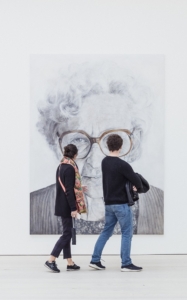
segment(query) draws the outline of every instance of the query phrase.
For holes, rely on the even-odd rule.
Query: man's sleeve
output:
[[[64,176],[65,180],[64,185],[66,189],[66,195],[68,203],[70,207],[71,211],[73,211],[77,210],[76,205],[76,200],[74,191],[75,181],[75,171],[73,167],[69,167],[65,172]]]
[[[104,182],[103,177],[103,162],[102,160],[101,164],[102,178],[102,188],[104,188],[103,185]]]
[[[138,192],[141,192],[143,187],[142,188],[142,184],[141,180],[138,175],[137,176],[135,172],[134,172],[132,168],[128,163],[124,162],[123,163],[121,166],[121,173],[136,187]]]

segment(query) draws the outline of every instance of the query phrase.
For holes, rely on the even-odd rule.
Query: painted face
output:
[[[130,110],[124,98],[119,95],[106,94],[95,95],[85,99],[82,105],[79,115],[69,120],[68,125],[68,130],[83,130],[91,137],[100,137],[105,131],[113,129],[127,129],[131,131],[131,117],[129,113]],[[77,161],[82,178],[82,184],[87,186],[87,191],[85,194],[88,210],[88,214],[84,218],[90,221],[96,221],[101,220],[104,216],[104,208],[102,182],[101,161],[105,156],[102,152],[98,144],[94,143],[87,157],[81,159],[77,158],[76,163]],[[79,136],[79,142],[85,143],[84,139],[81,140]]]

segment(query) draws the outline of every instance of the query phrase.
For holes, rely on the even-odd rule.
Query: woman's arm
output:
[[[77,210],[76,205],[76,200],[74,191],[75,181],[75,171],[73,167],[71,166],[69,167],[68,167],[64,173],[64,185],[66,189],[66,194],[68,203],[72,212],[73,212]]]

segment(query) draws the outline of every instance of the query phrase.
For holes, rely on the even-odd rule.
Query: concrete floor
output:
[[[121,299],[158,299],[187,299],[187,255],[143,255],[141,256],[132,256],[133,263],[143,267],[144,271],[133,273],[120,272],[120,258],[117,256],[103,256],[107,269],[104,271],[97,271],[88,267],[90,256],[77,256],[73,258],[76,263],[81,266],[81,271],[71,272],[66,272],[66,263],[61,256],[57,261],[58,266],[61,270],[61,273],[52,273],[43,266],[44,262],[47,260],[47,256],[0,256],[0,299],[25,300],[72,299],[95,299],[114,299],[112,300]]]

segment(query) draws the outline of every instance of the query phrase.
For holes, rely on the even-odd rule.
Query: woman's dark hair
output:
[[[63,152],[64,156],[71,158],[72,160],[77,153],[78,153],[78,149],[77,148],[74,144],[68,144],[68,145],[64,147],[64,154]]]
[[[123,139],[117,134],[113,134],[109,136],[107,140],[107,143],[109,151],[117,151],[121,148],[123,143]]]

